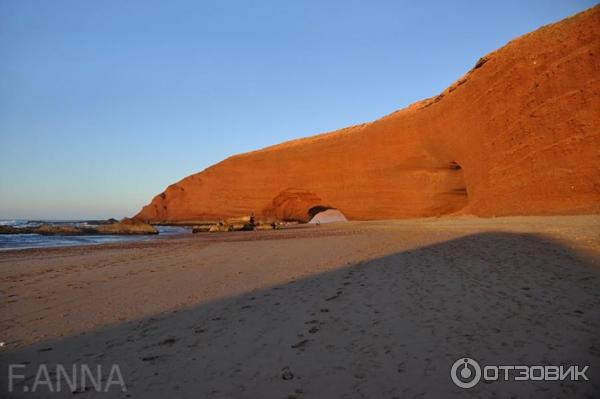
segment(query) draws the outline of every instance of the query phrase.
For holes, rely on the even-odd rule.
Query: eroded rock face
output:
[[[308,220],[310,207],[320,206],[339,209],[348,219],[373,219],[434,216],[459,212],[482,216],[505,215],[593,213],[600,212],[600,11],[597,6],[589,10],[516,39],[479,60],[474,68],[438,96],[417,103],[373,122],[286,143],[229,158],[171,186],[137,214],[136,218],[147,221],[216,220],[253,213],[259,217],[274,217],[281,220]]]
[[[309,214],[308,210],[322,203],[324,201],[314,193],[307,190],[288,188],[279,193],[272,201],[270,205],[263,209],[262,215],[284,221],[297,221],[306,222],[309,218]]]

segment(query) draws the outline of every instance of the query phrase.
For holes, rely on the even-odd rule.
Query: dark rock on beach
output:
[[[113,218],[106,222],[97,225],[83,226],[79,226],[67,224],[63,224],[55,225],[46,223],[39,226],[18,228],[11,226],[0,226],[0,234],[29,234],[52,235],[145,235],[158,234],[158,230],[154,227],[146,223],[133,219],[125,218],[118,222],[113,222]]]

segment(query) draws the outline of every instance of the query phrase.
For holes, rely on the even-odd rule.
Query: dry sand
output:
[[[31,384],[39,363],[119,365],[129,391],[85,392],[80,397],[186,398],[383,398],[406,397],[428,398],[457,397],[599,397],[600,384],[600,216],[573,216],[569,217],[453,218],[363,222],[304,227],[290,230],[208,234],[104,246],[0,252],[0,340],[6,343],[1,352],[0,396],[5,396],[8,363],[22,363],[29,378],[10,397],[48,397],[48,390],[24,393],[23,386]],[[454,386],[449,376],[452,362],[467,355],[485,364],[590,365],[588,382],[511,382],[481,383],[468,391]],[[61,392],[49,397],[69,397],[71,392]]]

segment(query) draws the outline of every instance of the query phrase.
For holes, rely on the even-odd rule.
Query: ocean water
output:
[[[141,236],[113,235],[93,235],[71,236],[63,236],[57,235],[51,236],[47,236],[35,234],[0,234],[0,251],[18,249],[58,247],[80,245],[93,245],[109,243],[152,240],[161,237],[171,235],[186,234],[191,232],[189,228],[174,226],[155,226],[159,231],[159,235]],[[43,223],[58,224],[89,225],[89,221],[39,221],[17,220],[0,220],[0,225],[9,225],[15,227],[32,227],[37,226]]]

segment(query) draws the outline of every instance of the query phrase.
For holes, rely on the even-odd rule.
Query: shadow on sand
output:
[[[129,392],[124,393],[115,388],[106,393],[87,391],[77,397],[192,398],[392,398],[503,397],[600,397],[600,268],[595,260],[587,259],[559,244],[537,236],[501,233],[484,233],[390,255],[266,289],[144,319],[120,324],[2,354],[2,392],[7,392],[7,366],[12,363],[27,364],[24,373],[29,377],[17,385],[11,397],[70,397],[70,391],[50,394],[44,385],[35,393],[23,393],[23,386],[31,386],[38,364],[103,364],[107,370],[112,363],[119,364]],[[483,382],[468,390],[456,387],[450,377],[450,367],[459,358],[469,356],[484,365],[589,365],[587,381],[539,381]]]

